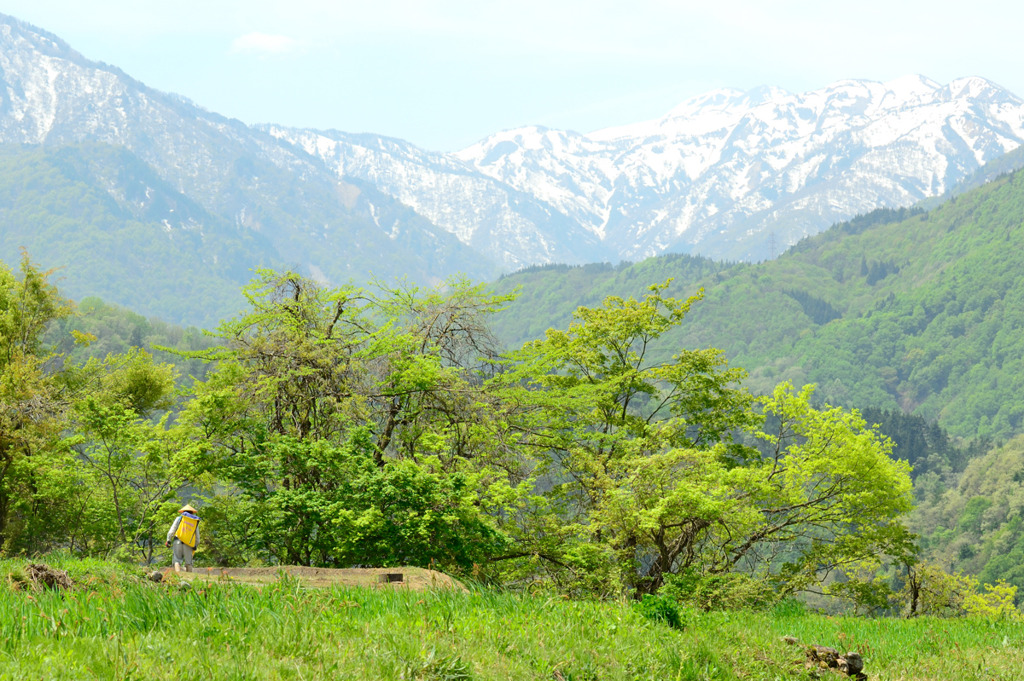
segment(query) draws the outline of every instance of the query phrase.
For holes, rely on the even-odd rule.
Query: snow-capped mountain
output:
[[[195,242],[194,258],[206,268],[216,268],[214,242],[243,235],[247,245],[245,277],[261,265],[288,267],[336,284],[373,275],[386,279],[403,276],[422,282],[435,282],[456,270],[482,278],[496,273],[494,264],[444,230],[439,229],[390,196],[357,179],[339,177],[321,161],[257,129],[202,109],[179,96],[153,90],[109,65],[88,60],[52,34],[0,14],[0,145],[35,145],[49,150],[79,144],[104,145],[128,152],[123,168],[139,166],[131,176],[108,163],[89,165],[91,171],[71,179],[96,184],[129,216],[144,216],[152,228],[165,232],[165,239]],[[23,231],[34,255],[51,244],[32,242],[41,225],[4,224],[6,232]],[[18,254],[4,251],[0,257],[15,262]],[[66,256],[46,265],[68,265]]]
[[[489,255],[509,271],[526,263],[591,262],[608,259],[598,237],[578,222],[527,191],[522,191],[501,180],[486,175],[453,155],[425,151],[401,140],[365,134],[350,134],[336,131],[322,132],[266,126],[268,132],[299,147],[330,165],[340,177],[362,179],[416,211],[421,216],[455,235],[461,242]]]
[[[635,259],[668,251],[692,252],[719,258],[757,260],[770,257],[801,238],[875,207],[901,207],[944,192],[986,162],[1024,143],[1024,101],[981,77],[963,78],[943,86],[919,75],[884,83],[850,80],[798,95],[773,87],[750,91],[720,90],[689,99],[658,120],[582,134],[533,126],[501,132],[454,154],[427,153],[407,143],[373,136],[268,127],[268,132],[324,160],[341,176],[360,177],[508,267],[537,263]]]

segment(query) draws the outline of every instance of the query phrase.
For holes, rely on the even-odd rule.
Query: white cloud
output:
[[[253,32],[240,36],[232,41],[230,53],[237,54],[241,53],[258,54],[282,54],[294,51],[298,46],[298,42],[289,36],[268,34],[259,32]]]

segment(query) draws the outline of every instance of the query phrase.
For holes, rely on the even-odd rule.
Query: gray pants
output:
[[[173,561],[176,571],[179,565],[183,565],[188,572],[193,571],[193,549],[182,542],[178,539],[175,539],[172,547],[173,555]]]

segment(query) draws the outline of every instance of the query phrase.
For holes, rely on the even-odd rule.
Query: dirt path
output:
[[[253,584],[267,584],[277,581],[283,573],[298,579],[305,586],[315,588],[328,588],[335,585],[383,588],[406,588],[414,590],[424,590],[430,588],[447,588],[465,590],[464,586],[456,580],[441,572],[416,567],[335,569],[297,566],[280,566],[257,568],[198,568],[192,573],[177,573],[177,577],[183,581],[202,580],[228,581]],[[174,574],[172,568],[163,569],[163,574],[168,577]]]

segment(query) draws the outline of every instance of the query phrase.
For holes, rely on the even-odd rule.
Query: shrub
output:
[[[675,601],[668,596],[645,594],[640,601],[634,602],[633,609],[645,618],[653,621],[662,622],[675,629],[683,629],[685,624]]]
[[[678,602],[708,611],[742,609],[746,608],[765,609],[774,605],[778,599],[778,595],[767,582],[739,573],[705,574],[689,569],[677,575],[668,575],[660,593],[672,598]]]
[[[902,593],[909,606],[909,615],[931,615],[943,617],[975,616],[993,619],[1004,619],[1019,620],[1022,616],[1014,605],[1017,587],[1001,580],[994,584],[980,584],[978,579],[958,573],[950,574],[941,567],[932,563],[924,562],[914,566],[910,571]]]

